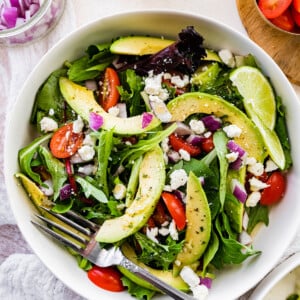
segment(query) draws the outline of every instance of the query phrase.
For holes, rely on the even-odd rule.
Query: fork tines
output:
[[[49,226],[46,226],[35,221],[31,221],[34,225],[43,231],[47,233],[60,242],[66,246],[71,248],[75,251],[80,253],[83,251],[90,240],[91,236],[99,229],[98,225],[84,218],[78,214],[72,211],[62,214],[56,213],[44,207],[41,207],[42,209],[62,222],[64,222],[59,224],[55,219],[51,220],[50,219],[40,215],[35,216],[44,222]]]

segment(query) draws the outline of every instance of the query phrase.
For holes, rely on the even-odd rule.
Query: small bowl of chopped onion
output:
[[[63,0],[0,0],[0,45],[4,45],[8,46],[28,43],[47,34],[53,27],[59,19],[63,12],[65,1]]]

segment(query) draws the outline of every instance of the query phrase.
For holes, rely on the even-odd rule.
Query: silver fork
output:
[[[137,265],[124,256],[120,248],[113,246],[107,249],[101,248],[99,243],[94,239],[100,226],[84,218],[73,211],[69,211],[63,214],[56,213],[45,207],[40,207],[45,211],[82,234],[78,234],[72,231],[52,220],[40,215],[35,216],[50,226],[46,226],[32,220],[31,221],[36,227],[45,232],[61,243],[65,246],[69,247],[82,256],[86,258],[92,263],[101,267],[106,267],[114,265],[122,266],[131,272],[147,281],[160,290],[174,299],[181,300],[194,300],[195,298],[167,284],[153,275],[151,273]],[[56,228],[70,237],[79,242],[82,246],[56,231],[52,230],[51,227]]]

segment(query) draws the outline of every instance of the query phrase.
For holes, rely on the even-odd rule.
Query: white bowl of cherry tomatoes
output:
[[[269,25],[273,27],[282,32],[296,36],[300,36],[300,0],[257,0],[256,3],[260,14],[264,20],[266,20]]]

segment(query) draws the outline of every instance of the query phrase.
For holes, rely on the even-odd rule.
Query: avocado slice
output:
[[[165,166],[163,153],[160,147],[156,146],[150,151],[146,153],[140,166],[139,181],[139,187],[135,198],[122,216],[112,219],[106,220],[101,227],[96,237],[97,242],[113,243],[121,240],[133,234],[143,227],[153,212],[159,199],[165,183],[166,174],[165,173]]]
[[[75,112],[79,115],[85,120],[89,122],[90,113],[93,112],[103,117],[103,124],[101,128],[107,130],[114,129],[114,133],[123,135],[130,134],[139,134],[147,131],[157,127],[161,122],[152,114],[153,117],[151,121],[147,126],[143,127],[143,115],[140,115],[128,118],[122,118],[116,117],[104,111],[102,107],[96,102],[93,92],[89,90],[83,86],[77,84],[62,76],[59,80],[59,84],[61,92],[66,101]]]
[[[193,75],[191,79],[191,83],[196,85],[200,85],[202,89],[206,89],[212,86],[217,78],[219,73],[221,70],[218,63],[217,62],[213,62],[213,63],[200,67]]]
[[[174,43],[174,41],[166,39],[156,37],[144,36],[128,36],[126,37],[122,37],[116,40],[112,43],[110,47],[110,51],[115,54],[132,55],[138,55],[140,56],[145,55],[149,55],[154,54],[163,49]]]
[[[52,208],[53,204],[43,193],[37,185],[32,180],[22,173],[19,172],[14,175],[20,182],[30,199],[40,214],[46,218],[64,227],[70,231],[82,237],[87,238],[87,236],[76,230],[72,227],[66,224],[40,207],[44,207],[50,209]],[[56,231],[62,235],[68,237],[69,240],[81,247],[84,245],[71,237],[67,235],[59,229],[53,228],[54,231]]]
[[[138,262],[137,256],[133,248],[126,243],[121,246],[122,253],[129,259],[134,263],[146,270],[161,280],[175,288],[186,292],[189,291],[188,285],[184,282],[180,276],[174,277],[172,271],[173,270],[160,270],[154,269],[150,267],[139,261]],[[129,271],[123,267],[118,266],[118,268],[122,274],[129,278],[130,280],[143,287],[147,288],[151,290],[160,291],[149,283]]]
[[[168,103],[167,107],[172,116],[171,121],[184,121],[189,116],[196,113],[214,114],[217,117],[221,117],[226,121],[239,127],[243,131],[239,137],[234,138],[235,142],[247,152],[250,157],[254,157],[258,161],[262,163],[267,154],[261,134],[253,122],[241,111],[232,104],[217,96],[205,93],[197,92],[193,92],[191,93],[187,93],[175,98]]]
[[[182,250],[178,254],[176,258],[176,262],[173,267],[173,271],[175,276],[179,274],[180,270],[185,266],[193,265],[203,254],[209,242],[211,233],[211,214],[207,198],[198,177],[191,171],[188,178],[187,185],[186,208],[186,212],[187,226],[185,236],[185,242]]]

